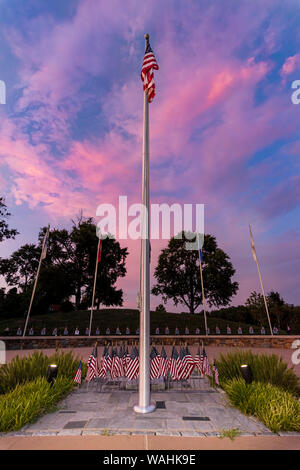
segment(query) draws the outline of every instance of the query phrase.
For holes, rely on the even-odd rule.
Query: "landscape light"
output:
[[[246,384],[251,384],[253,380],[253,376],[252,371],[249,365],[245,364],[244,364],[240,366],[242,376],[244,379]]]
[[[47,380],[50,384],[51,388],[52,387],[57,376],[58,371],[58,367],[56,364],[52,364],[48,366],[47,376]]]

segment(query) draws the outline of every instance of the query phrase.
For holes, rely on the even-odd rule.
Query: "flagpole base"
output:
[[[156,406],[155,404],[151,404],[149,405],[144,407],[144,406],[135,405],[134,407],[134,411],[137,413],[144,414],[150,413],[156,410]]]

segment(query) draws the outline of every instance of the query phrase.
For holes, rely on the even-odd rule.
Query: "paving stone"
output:
[[[132,431],[131,435],[155,435],[155,432],[149,431],[148,430],[142,431],[141,431],[136,430]]]
[[[94,419],[90,419],[88,423],[85,425],[85,429],[90,429],[88,428],[97,429],[105,429],[108,427],[109,419],[107,418],[92,418]]]
[[[291,432],[293,431],[286,432],[283,431],[278,433],[279,435],[280,436],[295,436],[300,437],[300,433],[298,432]],[[272,434],[274,435],[273,432]]]
[[[179,436],[181,435],[179,431],[175,431],[168,430],[164,431],[157,431],[154,433],[158,436]]]
[[[205,435],[208,437],[217,437],[221,436],[220,432],[212,431],[208,432],[205,432]]]
[[[181,431],[181,436],[186,437],[199,437],[199,433],[195,431]],[[203,435],[204,437],[204,434]]]
[[[64,427],[64,429],[81,429],[86,425],[88,421],[86,420],[82,421],[69,421]]]
[[[81,429],[64,429],[60,431],[59,431],[57,435],[60,436],[77,436],[81,435],[82,431]]]

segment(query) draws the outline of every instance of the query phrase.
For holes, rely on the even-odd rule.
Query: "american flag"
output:
[[[82,362],[80,361],[78,368],[74,377],[74,382],[79,383],[77,384],[81,384],[82,374]]]
[[[205,349],[204,348],[202,353],[203,359],[203,374],[210,376],[212,376],[212,374],[209,362]]]
[[[189,378],[193,371],[195,367],[195,362],[188,348],[189,347],[186,347],[183,363],[185,367],[185,374],[184,378],[187,379]]]
[[[201,375],[203,375],[202,367],[203,361],[201,361],[200,351],[200,347],[198,347],[198,349],[194,359],[195,367],[197,367]]]
[[[88,360],[87,365],[88,369],[86,377],[86,381],[90,382],[91,381],[96,377],[100,376],[99,375],[98,357],[97,350],[97,346],[95,346],[91,355]]]
[[[150,353],[150,378],[152,379],[159,378],[160,376],[160,357],[155,347],[152,347],[152,349]]]
[[[127,368],[130,361],[130,359],[128,351],[128,346],[124,352],[123,351],[122,361],[124,373],[125,378],[127,374]]]
[[[151,48],[148,40],[142,67],[141,76],[142,82],[143,80],[143,85],[144,91],[148,93],[148,103],[152,102],[155,96],[154,70],[158,70],[159,68],[157,63],[153,52]]]
[[[162,346],[160,358],[160,362],[159,377],[167,377],[168,373],[168,362],[167,355],[163,346]]]
[[[113,347],[112,352],[112,356],[111,377],[112,379],[117,378],[121,376],[121,371],[120,358],[116,350]]]
[[[99,373],[99,377],[104,378],[106,377],[107,369],[107,359],[108,351],[106,346],[105,345],[103,352],[101,363],[100,371]]]
[[[215,381],[218,386],[219,384],[219,375],[216,363],[214,360],[213,367],[215,377]]]
[[[179,380],[178,378],[180,374],[181,368],[181,361],[175,346],[173,346],[171,357],[170,356],[168,368],[169,368],[170,375],[173,381],[174,380]]]
[[[42,260],[46,258],[47,252],[49,241],[49,225],[48,227],[43,240],[42,251],[41,258]]]
[[[101,261],[102,249],[102,239],[99,239],[98,252],[98,254],[97,259],[99,263]]]
[[[139,356],[138,351],[136,347],[134,347],[129,357],[130,359],[127,366],[126,375],[129,380],[132,380],[137,378],[139,373]]]

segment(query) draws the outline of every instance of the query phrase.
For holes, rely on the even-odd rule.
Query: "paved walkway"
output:
[[[60,403],[56,412],[41,417],[36,423],[25,426],[22,430],[13,434],[19,436],[43,436],[116,435],[136,435],[143,434],[161,436],[205,437],[212,436],[220,436],[224,430],[237,429],[241,435],[253,436],[258,435],[274,435],[264,425],[253,418],[244,416],[241,412],[230,406],[225,393],[208,387],[197,390],[169,390],[161,392],[154,392],[151,396],[153,401],[161,404],[164,408],[158,408],[152,413],[144,415],[135,413],[132,408],[138,401],[138,393],[133,391],[121,390],[99,391],[97,383],[86,384],[86,383]],[[205,381],[208,379],[199,379]]]

